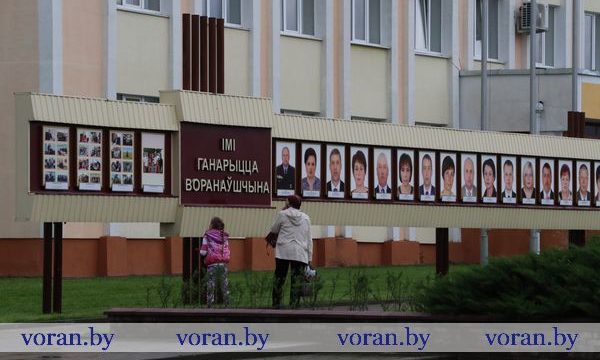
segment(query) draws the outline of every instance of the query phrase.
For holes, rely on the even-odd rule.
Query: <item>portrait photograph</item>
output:
[[[577,161],[575,171],[576,177],[576,191],[575,198],[577,206],[588,207],[591,205],[591,200],[592,196],[590,186],[591,175],[592,171],[591,164],[590,162],[582,161]]]
[[[375,176],[373,185],[375,197],[378,200],[392,200],[391,177],[391,149],[381,148],[374,148],[374,168]]]
[[[477,154],[461,154],[461,184],[462,182],[461,191],[461,198],[463,203],[476,203],[478,195],[478,189],[477,158]]]
[[[440,158],[439,173],[441,177],[440,182],[440,197],[442,202],[456,202],[457,197],[456,194],[456,153],[440,153]]]
[[[516,157],[502,156],[499,171],[501,171],[501,202],[505,204],[517,204],[517,194],[516,189],[517,183],[516,179],[517,173],[516,163],[517,159]]]
[[[287,196],[295,194],[296,164],[296,143],[292,142],[287,142],[277,141],[275,147],[275,160],[276,192],[277,196]]]
[[[554,159],[540,159],[540,180],[539,189],[540,187],[539,195],[541,204],[549,206],[554,205],[555,201],[554,182]]]
[[[436,175],[435,152],[419,151],[419,168],[420,172],[419,183],[419,193],[420,201],[433,202],[437,193],[436,190],[435,183]]]
[[[496,186],[497,172],[496,155],[482,155],[481,160],[482,161],[481,168],[481,174],[482,182],[481,195],[484,203],[497,203],[497,191]]]
[[[414,151],[405,149],[397,149],[398,171],[398,187],[397,191],[399,200],[410,201],[414,200],[414,168],[413,164],[414,156]]]
[[[345,147],[342,145],[326,145],[326,168],[327,174],[326,193],[328,198],[344,198],[345,190]]]
[[[312,143],[303,143],[301,147],[302,153],[302,162],[303,160],[302,169],[301,184],[302,196],[307,197],[321,197],[321,176],[320,172],[321,162],[320,164],[321,156],[321,148],[320,144]]]
[[[142,152],[141,160],[142,164],[141,185],[143,192],[160,193],[164,193],[165,183],[165,167],[168,160],[165,150],[165,134],[141,132],[141,146]],[[124,133],[123,136],[123,159],[130,160],[134,159],[132,143],[133,134]],[[123,161],[123,172],[130,173],[134,172],[133,161]],[[122,181],[124,185],[129,186],[133,184],[124,174]]]
[[[521,160],[521,182],[520,180],[521,203],[527,205],[535,205],[537,197],[536,184],[536,158],[524,157]]]
[[[596,207],[600,207],[600,161],[595,161],[594,164],[594,172],[593,176],[595,187],[595,198],[594,196],[595,201],[595,205]]]
[[[368,199],[369,183],[368,169],[369,165],[368,154],[368,147],[351,147],[350,152],[351,160],[350,158],[351,182],[350,187],[352,199]]]
[[[559,178],[558,187],[559,185],[558,194],[558,201],[561,206],[573,206],[573,182],[572,165],[572,161],[564,160],[559,160],[558,167],[558,174]]]

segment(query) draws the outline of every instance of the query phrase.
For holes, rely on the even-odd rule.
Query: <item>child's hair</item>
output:
[[[221,218],[217,217],[213,217],[211,220],[210,225],[210,227],[211,229],[222,230],[220,231],[224,230],[225,226],[223,221]]]

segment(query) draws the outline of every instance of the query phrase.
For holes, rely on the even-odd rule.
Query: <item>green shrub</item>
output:
[[[600,239],[595,239],[582,248],[573,248],[567,251],[555,250],[546,251],[539,255],[532,254],[507,258],[492,259],[488,266],[467,269],[436,280],[421,293],[421,301],[426,311],[433,313],[486,315],[513,321],[585,317],[586,318],[600,318]]]

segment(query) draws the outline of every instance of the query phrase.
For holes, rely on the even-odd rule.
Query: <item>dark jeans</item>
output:
[[[273,283],[272,300],[273,308],[280,308],[281,306],[283,292],[283,288],[287,275],[289,266],[291,266],[292,272],[290,294],[290,307],[296,307],[299,305],[304,273],[306,264],[298,261],[281,259],[276,258],[276,265]]]

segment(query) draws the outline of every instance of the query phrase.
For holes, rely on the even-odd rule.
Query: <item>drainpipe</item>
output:
[[[481,35],[482,39],[481,44],[481,115],[480,126],[481,130],[488,130],[488,89],[487,80],[488,71],[487,67],[488,53],[488,34],[489,36],[488,27],[488,0],[482,0],[482,24],[481,29],[482,33]],[[480,247],[480,265],[487,265],[488,261],[488,232],[487,228],[481,228]]]
[[[531,10],[530,14],[531,18],[530,27],[530,133],[538,135],[540,132],[540,120],[539,118],[541,111],[537,112],[538,98],[538,92],[536,74],[537,46],[536,36],[537,22],[537,0],[531,0]],[[530,252],[537,254],[540,252],[540,233],[539,229],[530,229]]]

